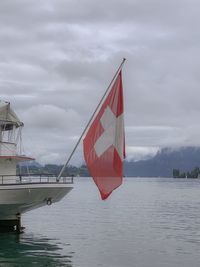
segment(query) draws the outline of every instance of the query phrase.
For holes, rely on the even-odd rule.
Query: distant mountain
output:
[[[36,161],[34,160],[30,160],[32,161],[25,161],[19,162],[18,166],[19,165],[22,167],[35,167],[39,168],[43,166],[42,165]]]
[[[192,170],[196,167],[200,167],[200,147],[185,147],[177,149],[165,148],[160,150],[154,157],[148,159],[137,161],[124,161],[124,175],[128,177],[172,177],[173,169],[178,169],[182,172],[187,172]],[[29,172],[37,174],[39,173],[48,174],[53,174],[58,175],[63,165],[48,164],[44,165],[44,166],[35,161],[31,161],[28,165]],[[75,174],[73,175],[83,177],[86,176],[90,176],[86,166],[83,165],[79,167],[72,166],[68,166],[65,171],[64,175]],[[18,166],[18,172],[25,173],[27,172],[27,162],[19,164],[21,167]]]
[[[143,177],[172,177],[172,173],[173,169],[179,169],[182,171],[190,171],[196,167],[200,166],[200,147],[182,147],[184,148],[177,149],[165,148],[159,151],[155,156],[150,159],[142,160],[135,162],[134,161],[130,162],[125,161],[124,166],[124,172],[125,176],[134,177],[138,177],[136,176]]]

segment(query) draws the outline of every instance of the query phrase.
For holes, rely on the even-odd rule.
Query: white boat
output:
[[[17,164],[21,161],[28,161],[34,159],[21,154],[20,149],[19,150],[21,139],[21,130],[24,125],[19,119],[15,113],[10,107],[10,103],[6,102],[0,101],[0,229],[6,228],[8,230],[17,229],[19,232],[20,224],[21,214],[36,208],[51,204],[61,200],[72,188],[73,181],[73,177],[70,178],[62,177],[58,180],[56,176],[37,176],[37,177],[29,175],[30,176],[17,175]]]

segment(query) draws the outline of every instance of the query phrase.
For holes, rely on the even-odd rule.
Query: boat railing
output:
[[[20,175],[0,175],[0,185],[17,184],[56,184],[60,183],[65,184],[73,184],[74,180],[74,176],[75,175],[59,177],[61,178],[58,180],[56,175],[48,174],[42,174],[36,175],[34,174],[26,175],[21,174],[23,175],[18,174]]]

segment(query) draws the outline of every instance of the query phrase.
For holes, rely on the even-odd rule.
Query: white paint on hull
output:
[[[69,192],[70,192],[73,187],[66,184],[62,184],[56,183],[58,184],[34,184],[6,185],[0,186],[0,220],[12,220],[16,219],[16,214],[18,213],[22,214],[33,209],[47,205],[47,199],[51,199],[53,203],[59,201]]]

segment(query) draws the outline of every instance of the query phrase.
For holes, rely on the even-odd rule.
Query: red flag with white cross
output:
[[[92,176],[100,192],[102,200],[104,200],[111,194],[113,190],[120,186],[122,184],[123,174],[123,160],[125,157],[125,146],[124,123],[124,116],[123,95],[122,74],[120,70],[112,86],[100,108],[92,123],[91,124],[83,141],[84,149],[84,154],[85,160],[91,176]]]

